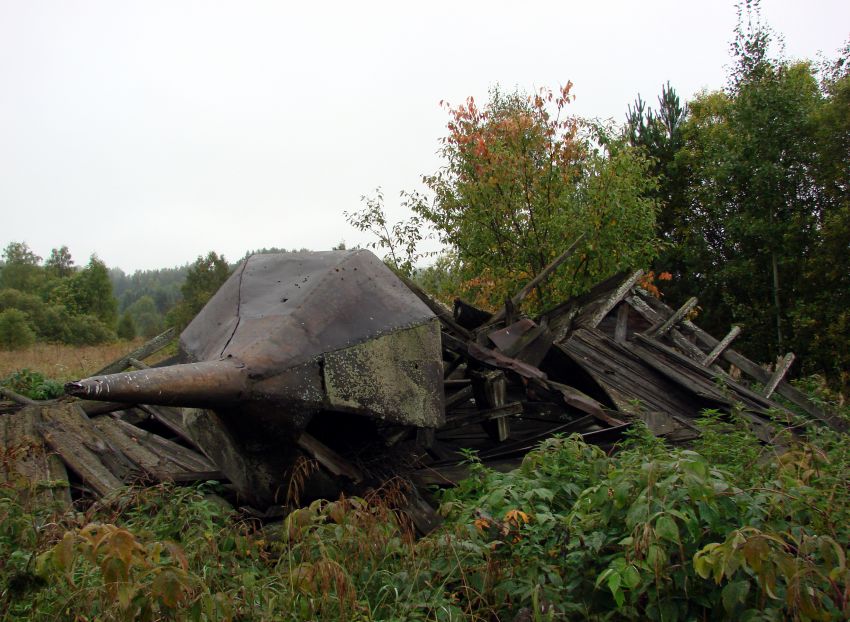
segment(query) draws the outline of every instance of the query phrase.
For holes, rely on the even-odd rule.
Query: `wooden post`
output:
[[[703,360],[702,362],[704,366],[709,367],[716,361],[731,344],[734,339],[741,333],[741,328],[736,325],[730,331],[712,350]]]
[[[776,369],[774,373],[763,390],[764,397],[769,398],[776,389],[795,360],[795,356],[793,352],[790,352],[783,357],[777,364]]]

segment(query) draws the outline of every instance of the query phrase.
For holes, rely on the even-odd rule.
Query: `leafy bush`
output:
[[[62,383],[54,380],[45,378],[41,373],[27,369],[22,369],[11,374],[0,381],[0,385],[7,387],[18,393],[35,400],[44,400],[53,399],[64,395],[64,391]]]
[[[35,333],[30,326],[28,322],[28,317],[26,313],[17,309],[10,308],[0,312],[0,348],[10,350],[22,349],[33,344],[35,340]]]
[[[441,496],[445,527],[417,542],[403,512],[405,487],[393,483],[367,497],[315,502],[293,512],[281,523],[264,527],[239,521],[216,499],[214,484],[180,488],[171,484],[131,490],[100,503],[86,514],[72,513],[51,519],[33,514],[12,495],[11,485],[0,486],[0,580],[9,587],[0,594],[0,610],[29,619],[330,620],[511,620],[618,619],[845,620],[850,612],[850,575],[846,562],[850,528],[850,449],[846,436],[820,431],[776,456],[761,447],[740,419],[725,420],[710,412],[702,425],[704,433],[691,449],[671,449],[640,427],[615,455],[609,455],[576,437],[550,439],[526,456],[520,468],[506,474],[488,470],[469,454],[470,477]]]

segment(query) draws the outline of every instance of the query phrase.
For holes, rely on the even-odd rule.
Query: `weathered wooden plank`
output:
[[[159,335],[158,335],[135,350],[95,372],[94,376],[116,373],[123,371],[130,366],[129,360],[132,359],[142,360],[152,355],[165,347],[173,340],[176,335],[176,329],[170,328]]]
[[[137,439],[124,433],[118,426],[118,420],[110,418],[97,418],[91,423],[110,444],[123,454],[141,470],[148,474],[161,470],[166,472],[170,465],[167,461],[139,443]]]
[[[0,395],[4,396],[13,402],[22,405],[35,405],[39,403],[37,401],[20,394],[9,388],[0,386]]]
[[[599,304],[590,317],[586,319],[580,318],[576,321],[578,325],[588,328],[596,328],[602,320],[629,292],[643,275],[643,270],[637,270],[627,278],[613,291],[611,295]]]
[[[75,414],[71,408],[45,410],[44,421],[40,427],[41,434],[47,443],[61,458],[67,467],[73,471],[99,496],[104,496],[123,487],[123,482],[117,477],[103,463],[98,455],[89,448],[89,444],[83,442],[74,435],[63,428],[63,421],[71,419]],[[98,435],[93,426],[89,426],[92,434]]]
[[[447,418],[446,424],[440,428],[440,432],[459,428],[470,424],[502,419],[508,417],[521,415],[523,412],[523,404],[520,402],[513,402],[500,406],[487,409],[470,409],[454,411]]]
[[[630,308],[628,304],[620,304],[618,310],[615,331],[614,340],[619,343],[625,343],[627,339],[629,310]]]
[[[668,315],[662,315],[650,306],[642,296],[631,296],[626,299],[627,303],[633,308],[646,320],[652,324],[662,323],[664,318]],[[676,328],[670,328],[668,336],[676,346],[696,360],[702,361],[706,354],[696,345],[689,340]]]
[[[774,373],[764,388],[763,392],[764,398],[769,398],[783,379],[786,374],[795,360],[795,356],[793,352],[787,354],[778,362]]]
[[[565,403],[594,417],[610,426],[619,426],[624,424],[624,422],[606,413],[602,404],[592,398],[581,391],[573,387],[552,381],[547,382],[554,389],[561,393],[564,399]]]
[[[717,359],[731,344],[734,340],[741,332],[741,328],[737,325],[732,327],[729,333],[721,340],[717,344],[706,357],[702,361],[704,366],[710,367]]]
[[[675,326],[681,321],[696,307],[698,300],[696,297],[691,297],[667,319],[657,328],[651,328],[646,334],[651,337],[661,337],[665,335]]]
[[[41,416],[42,406],[28,406],[16,412],[0,417],[0,473],[0,482],[10,484],[20,492],[22,503],[34,503],[40,506],[59,508],[68,507],[71,502],[70,493],[67,483],[68,476],[64,466],[57,456],[48,450],[38,429],[42,421]]]
[[[774,391],[805,412],[814,419],[837,431],[850,431],[850,426],[838,417],[826,413],[809,400],[807,396],[786,382],[781,381]],[[766,385],[770,380],[770,374],[760,366],[731,348],[727,348],[721,355],[722,360],[735,366],[761,384]],[[695,336],[697,340],[709,348],[713,348],[718,345],[718,340],[689,320],[684,320],[681,324],[682,329]],[[642,297],[659,309],[666,310],[668,313],[672,311],[666,304],[647,295]]]
[[[463,388],[454,393],[450,396],[447,396],[445,402],[445,409],[447,410],[453,406],[468,400],[473,397],[473,389],[471,385]]]
[[[140,405],[139,408],[147,413],[177,436],[195,448],[196,444],[183,423],[183,415],[181,409],[172,407],[145,405]]]
[[[135,439],[149,450],[172,465],[171,470],[176,471],[194,471],[201,472],[217,470],[217,466],[206,456],[160,436],[139,428],[121,420],[114,419],[110,421],[126,434]]]
[[[364,477],[361,471],[355,466],[331,449],[307,433],[306,432],[301,434],[297,442],[298,446],[336,476],[344,476],[356,483],[363,481]]]
[[[666,378],[645,365],[634,353],[595,330],[578,329],[562,344],[558,347],[597,382],[603,388],[620,410],[637,415],[644,411],[660,411],[672,416],[680,414],[692,418],[697,417],[701,409],[709,404],[695,402],[690,394]]]
[[[421,495],[415,487],[411,487],[406,493],[407,505],[402,511],[409,516],[419,534],[424,536],[430,533],[442,524],[444,520],[434,509]]]
[[[772,443],[780,431],[772,425],[767,417],[767,411],[772,408],[781,409],[778,405],[769,401],[740,384],[725,378],[721,379],[713,372],[678,352],[642,335],[636,335],[637,339],[631,346],[632,351],[654,369],[676,382],[696,395],[723,405],[730,409],[735,402],[740,402],[746,408],[741,414],[753,424],[753,432],[761,441]],[[718,381],[723,383],[727,391],[731,390],[732,395],[725,394],[720,390]]]
[[[43,411],[44,422],[50,430],[57,432],[84,448],[96,456],[100,463],[118,479],[125,480],[133,476],[137,466],[130,460],[95,428],[89,418],[76,402],[57,405]]]

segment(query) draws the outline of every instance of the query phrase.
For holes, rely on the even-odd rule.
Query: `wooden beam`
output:
[[[18,404],[27,406],[38,405],[37,401],[22,395],[6,387],[0,387],[0,394],[12,401]]]
[[[176,335],[176,329],[170,328],[159,335],[158,335],[135,350],[106,366],[93,374],[94,376],[116,373],[123,371],[130,366],[129,360],[132,359],[142,360],[152,355],[165,347],[173,340]]]
[[[768,382],[763,391],[763,395],[767,398],[769,398],[775,390],[786,374],[795,360],[795,356],[793,352],[790,352],[783,357],[777,364],[775,371]]]
[[[515,295],[510,300],[510,306],[516,309],[527,296],[555,270],[571,256],[577,248],[579,244],[584,238],[584,234],[581,234],[564,252],[542,269],[540,273],[536,276]],[[507,311],[507,304],[491,318],[487,323],[487,327],[505,318]]]
[[[619,285],[615,291],[606,299],[602,302],[600,306],[586,323],[582,323],[586,327],[595,328],[619,302],[623,300],[631,289],[644,274],[643,270],[637,270]]]
[[[661,337],[665,335],[675,326],[684,319],[691,310],[696,307],[698,300],[695,296],[688,300],[665,321],[657,328],[650,328],[645,334],[649,337]]]
[[[616,342],[621,344],[626,342],[628,331],[628,324],[629,310],[630,308],[628,304],[621,304],[618,310],[614,339]]]
[[[736,325],[730,331],[711,351],[702,361],[703,365],[709,368],[723,352],[730,346],[732,342],[741,332],[741,328]]]
[[[352,464],[330,448],[325,445],[312,436],[305,432],[301,434],[297,442],[298,446],[315,459],[330,472],[337,476],[344,476],[356,483],[360,483],[364,478],[363,474]]]
[[[670,337],[674,344],[681,350],[689,355],[696,360],[702,361],[705,356],[705,352],[689,340],[676,328],[670,329]],[[656,324],[662,321],[662,316],[655,310],[639,295],[626,297],[626,302],[651,324]]]
[[[825,413],[803,393],[784,381],[780,382],[774,391],[800,408],[810,416],[834,430],[843,432],[850,431],[850,426],[839,417]],[[770,382],[770,374],[761,367],[731,348],[727,348],[720,356],[724,361],[735,366],[755,380],[766,385]],[[684,320],[681,325],[682,329],[695,336],[697,340],[709,348],[713,348],[719,343],[717,339],[688,320]],[[652,299],[652,305],[671,311],[664,303],[658,300]]]

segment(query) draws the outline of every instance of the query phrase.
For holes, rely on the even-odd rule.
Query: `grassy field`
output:
[[[45,376],[63,382],[89,376],[109,363],[125,355],[141,345],[145,339],[139,338],[132,341],[119,341],[114,343],[95,346],[75,346],[59,344],[36,344],[26,349],[14,351],[0,351],[0,379],[17,370],[26,369],[39,372]]]

